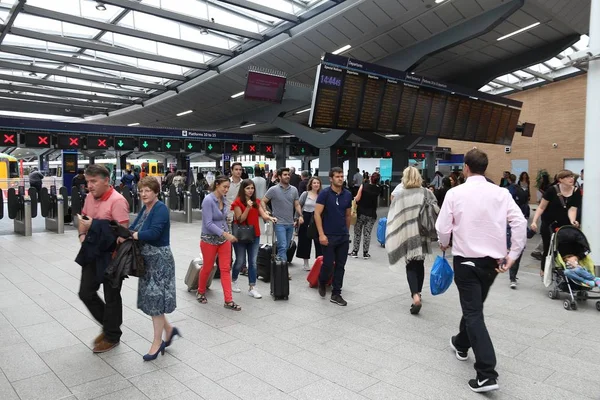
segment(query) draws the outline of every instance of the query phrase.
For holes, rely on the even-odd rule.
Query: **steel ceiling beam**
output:
[[[529,68],[525,68],[521,70],[523,71],[538,78],[543,79],[550,82],[553,82],[554,80],[553,78],[545,74],[541,73]]]
[[[38,32],[20,28],[11,28],[10,33],[14,35],[55,43],[113,54],[130,57],[183,66],[196,69],[209,69],[205,63],[196,62],[148,53],[131,49],[127,49],[96,42],[49,34]]]
[[[63,105],[76,107],[77,106],[91,108],[95,108],[107,110],[111,110],[118,109],[120,106],[116,104],[100,103],[96,103],[83,100],[69,99],[61,98],[57,97],[39,96],[30,95],[15,93],[4,92],[0,92],[0,97],[24,100],[28,100],[44,102],[49,102],[57,104],[63,104]]]
[[[26,71],[51,75],[58,75],[78,79],[119,85],[123,85],[160,90],[168,90],[165,86],[157,84],[131,80],[124,78],[115,78],[99,75],[85,74],[77,72],[71,72],[60,69],[41,67],[27,63],[27,64],[5,61],[0,61],[0,68]]]
[[[8,53],[21,55],[31,57],[38,59],[44,59],[62,62],[68,64],[83,65],[98,68],[126,72],[136,74],[160,77],[171,80],[186,81],[187,79],[184,75],[174,74],[142,68],[105,62],[100,62],[93,60],[85,59],[78,57],[72,57],[54,54],[52,53],[27,49],[14,46],[0,45],[0,51]]]
[[[89,113],[107,113],[114,110],[114,108],[102,107],[97,107],[89,105],[84,105],[74,104],[66,102],[65,103],[55,102],[52,98],[48,97],[44,98],[44,97],[29,96],[14,94],[0,92],[0,100],[6,99],[15,101],[24,100],[31,100],[24,103],[26,104],[35,103],[35,104],[48,105],[65,108],[65,109],[85,111]],[[28,97],[32,97],[34,99],[27,99],[22,96]]]
[[[218,23],[213,22],[197,18],[171,11],[147,5],[136,1],[126,0],[105,0],[104,3],[140,12],[169,20],[175,21],[199,27],[218,31],[256,40],[262,41],[264,39],[263,35],[245,30]]]
[[[0,34],[0,44],[1,44],[11,28],[15,20],[18,15],[23,9],[26,0],[19,0],[11,9],[8,14],[8,17],[5,24],[4,28]]]
[[[56,81],[44,80],[37,78],[32,78],[16,75],[4,74],[0,73],[0,80],[4,80],[10,82],[17,82],[30,84],[38,86],[46,86],[55,87],[73,90],[77,90],[93,92],[129,97],[150,98],[148,94],[141,92],[98,87]]]
[[[95,101],[102,101],[110,103],[125,104],[130,105],[140,103],[135,101],[117,97],[106,97],[88,94],[73,92],[41,88],[37,87],[12,84],[6,84],[0,83],[0,90],[4,90],[13,91],[33,93],[62,97],[84,99]]]
[[[523,90],[523,87],[517,85],[497,79],[492,80],[492,82],[493,82],[500,85],[501,85],[505,87],[509,87],[516,90]]]
[[[5,111],[27,112],[41,114],[47,114],[60,115],[74,117],[81,117],[92,114],[92,112],[88,111],[69,109],[72,111],[67,112],[64,106],[57,106],[47,105],[36,102],[30,102],[14,100],[8,100],[0,99],[0,108]]]
[[[26,4],[23,8],[23,12],[29,14],[50,19],[66,22],[95,29],[158,42],[199,51],[224,55],[229,57],[233,57],[233,51],[217,47],[174,38],[143,31],[139,31],[134,29],[88,19],[72,15],[49,10],[43,8],[32,6]]]
[[[270,7],[264,6],[257,3],[252,2],[245,0],[219,0],[220,2],[240,7],[242,8],[260,13],[295,23],[299,23],[299,18],[293,14],[277,10]]]

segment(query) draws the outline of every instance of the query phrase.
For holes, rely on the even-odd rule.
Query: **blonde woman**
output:
[[[396,271],[400,270],[400,265],[405,265],[408,282],[413,302],[410,309],[411,314],[418,314],[422,306],[421,301],[421,295],[424,279],[424,263],[427,256],[432,254],[431,243],[429,238],[420,236],[418,218],[420,209],[426,198],[437,207],[435,196],[428,190],[422,187],[422,178],[418,170],[413,167],[407,167],[403,172],[402,187],[395,195],[389,211],[386,232],[386,250],[388,254],[391,269]]]

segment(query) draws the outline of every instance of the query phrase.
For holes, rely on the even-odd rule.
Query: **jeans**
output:
[[[291,242],[293,239],[294,230],[294,226],[290,224],[279,224],[275,223],[274,227],[277,243],[277,256],[283,260],[287,262],[287,251]]]
[[[203,258],[203,268],[200,269],[199,275],[198,294],[205,294],[207,281],[213,268],[217,254],[219,258],[220,279],[224,294],[224,299],[227,304],[233,301],[232,294],[230,269],[232,252],[231,248],[231,244],[228,240],[219,245],[214,245],[201,241],[200,246]]]
[[[121,293],[121,283],[118,288],[113,288],[107,283],[103,283],[104,298],[105,302],[98,296],[97,292],[100,286],[97,279],[96,264],[91,264],[83,267],[82,272],[79,292],[79,296],[97,322],[102,325],[105,338],[108,342],[114,343],[119,342],[122,333],[121,328],[123,311]]]
[[[248,258],[247,266],[248,268],[248,276],[249,286],[255,286],[257,278],[257,265],[256,265],[258,250],[260,246],[260,236],[257,236],[253,242],[249,243],[234,243],[233,246],[236,258],[232,270],[232,280],[237,281],[240,272],[243,265],[246,264],[246,253]]]
[[[340,295],[343,284],[343,280],[345,271],[345,265],[348,257],[349,243],[349,235],[328,235],[328,246],[322,246],[323,254],[323,263],[319,277],[319,281],[321,285],[326,285],[330,278],[332,273],[334,274],[332,289],[332,295]]]
[[[474,365],[478,379],[496,379],[498,375],[495,369],[496,363],[495,351],[484,320],[483,306],[489,290],[498,274],[495,270],[498,265],[496,260],[490,257],[482,258],[467,258],[455,256],[453,261],[455,276],[455,281],[458,291],[463,315],[460,322],[459,332],[455,339],[455,345],[458,350],[465,351],[472,347],[476,360]]]
[[[586,269],[580,266],[564,270],[564,274],[568,279],[578,283],[583,283],[586,281],[590,281],[594,282],[598,279]]]
[[[407,278],[409,286],[411,292],[411,296],[422,292],[422,290],[424,279],[424,260],[412,260],[406,264]]]

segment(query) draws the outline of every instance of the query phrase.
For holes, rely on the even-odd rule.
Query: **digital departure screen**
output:
[[[318,67],[309,123],[310,127],[417,135],[509,145],[512,141],[522,106],[521,102],[426,78],[421,76],[327,53]]]
[[[286,81],[285,77],[253,71],[248,72],[248,77],[244,97],[247,100],[253,100],[277,103],[281,103],[283,98]]]

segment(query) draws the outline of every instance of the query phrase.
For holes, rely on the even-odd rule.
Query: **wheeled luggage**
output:
[[[184,283],[185,283],[189,292],[193,290],[197,290],[199,282],[199,275],[200,271],[203,266],[203,260],[201,256],[197,258],[193,259],[190,263],[188,270],[184,279]],[[206,287],[207,289],[211,286],[215,273],[218,269],[218,267],[215,263],[207,281]]]
[[[289,246],[286,254],[287,258],[287,262],[291,264],[292,261],[294,256],[296,253],[297,249],[297,245],[295,241],[293,240],[292,240]]]
[[[309,287],[313,288],[318,287],[319,277],[321,269],[323,262],[323,256],[319,256],[315,261],[307,277],[307,280],[309,284]],[[333,280],[333,273],[328,282],[328,285],[331,285]]]
[[[379,219],[377,229],[377,239],[381,246],[384,247],[385,245],[385,236],[386,232],[387,218],[383,217]]]

